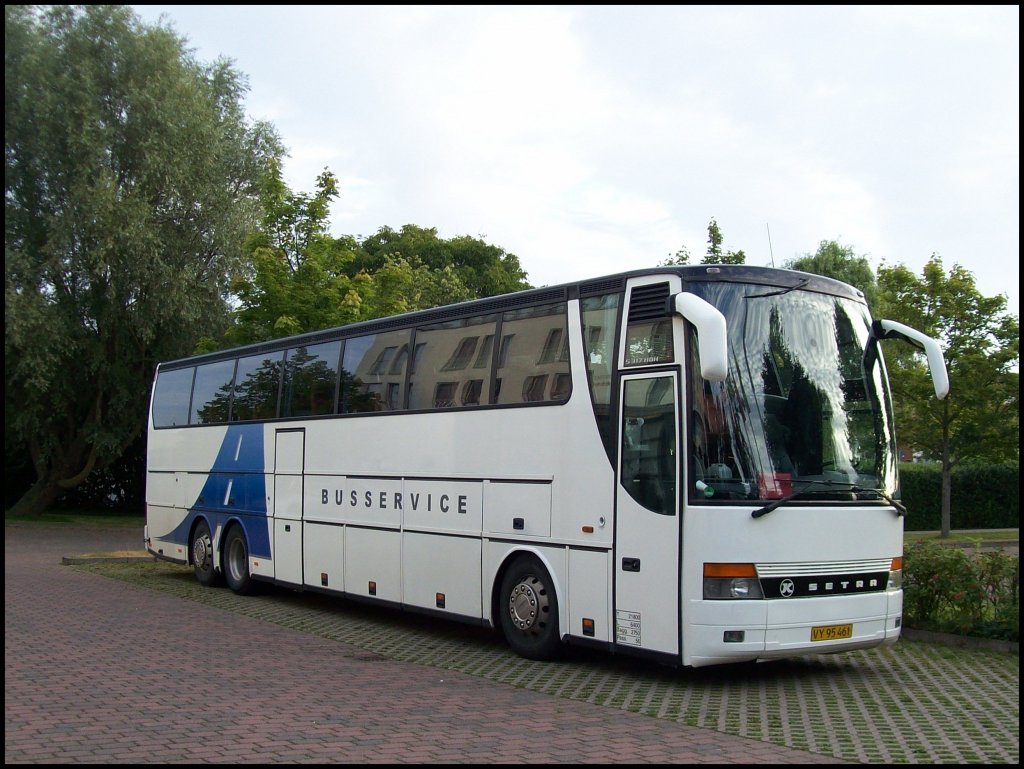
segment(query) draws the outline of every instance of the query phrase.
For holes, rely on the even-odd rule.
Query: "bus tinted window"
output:
[[[235,377],[234,392],[231,409],[231,421],[267,419],[276,417],[278,397],[282,368],[281,364],[283,353],[279,352],[267,355],[261,354],[239,359]]]
[[[632,323],[628,324],[627,333],[625,366],[633,366],[666,363],[673,362],[673,347],[672,324],[670,319]]]
[[[234,359],[197,366],[192,403],[191,424],[221,423],[228,421],[230,401],[235,363]]]
[[[630,294],[624,362],[626,366],[634,366],[669,363],[674,360],[673,349],[672,321],[668,308],[668,302],[670,295],[670,287],[667,283],[646,284],[634,287]]]
[[[155,427],[163,427],[187,425],[189,420],[189,406],[192,388],[192,383],[195,367],[170,371],[161,371],[157,379],[153,400],[153,422]]]
[[[671,376],[629,381],[625,384],[623,404],[622,456],[621,483],[633,499],[653,512],[665,515],[673,515],[675,510],[675,484],[677,468],[676,453],[676,422],[674,392],[674,381]]]
[[[334,341],[322,344],[293,348],[288,351],[285,369],[281,417],[303,417],[334,413],[338,378],[338,365],[341,353],[341,341]]]
[[[488,403],[490,399],[491,350],[496,329],[497,316],[488,316],[463,319],[436,324],[418,329],[416,335],[417,352],[411,373],[409,407],[413,409],[447,408],[473,406]]]
[[[611,398],[611,389],[614,349],[614,339],[620,294],[611,294],[603,296],[582,299],[583,341],[590,385],[595,407],[601,407],[606,414]]]
[[[611,420],[612,375],[614,364],[614,354],[615,334],[621,295],[614,293],[601,296],[585,298],[581,302],[584,352],[595,415],[606,451],[611,459],[614,450],[613,441],[613,427]]]
[[[568,385],[569,361],[566,303],[559,303],[504,313],[496,383],[497,403],[504,404],[545,401],[567,400],[571,389]]]
[[[346,340],[344,353],[343,374],[345,385],[343,411],[351,413],[378,411],[394,411],[403,408],[403,389],[410,333],[407,329],[364,336]]]

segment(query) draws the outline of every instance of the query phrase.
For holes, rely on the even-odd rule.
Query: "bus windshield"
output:
[[[687,426],[693,458],[691,488],[699,499],[760,501],[787,498],[833,501],[879,499],[878,493],[895,495],[896,453],[891,404],[881,355],[866,355],[871,323],[866,306],[851,299],[801,289],[743,283],[710,282],[691,284],[688,289],[722,311],[728,324],[729,372],[723,383],[701,379],[698,354],[692,329],[689,346],[690,415]]]

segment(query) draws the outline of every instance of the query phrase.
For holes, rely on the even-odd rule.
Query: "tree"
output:
[[[877,283],[874,271],[866,258],[856,256],[852,247],[840,245],[837,241],[821,240],[816,252],[794,260],[788,261],[785,265],[788,269],[799,270],[840,280],[859,289],[864,293],[867,304],[874,313],[877,309]]]
[[[274,173],[267,177],[262,199],[264,210],[260,233],[254,236],[251,246],[272,248],[280,251],[292,272],[299,270],[308,254],[329,239],[328,228],[328,215],[331,201],[338,197],[337,178],[326,168],[316,179],[316,192],[311,195],[291,192],[280,176],[280,163],[275,163]]]
[[[349,268],[357,258],[358,243],[352,238],[333,239],[328,233],[329,203],[338,195],[336,177],[326,169],[317,178],[316,192],[311,195],[290,192],[276,171],[268,181],[263,198],[263,216],[259,230],[247,242],[251,268],[231,284],[237,301],[233,324],[224,335],[228,344],[243,344],[340,325],[361,319],[361,301],[357,294],[357,283],[349,274]]]
[[[5,393],[7,458],[28,452],[37,478],[8,513],[37,513],[96,471],[117,460],[143,429],[155,361],[190,354],[201,335],[226,325],[229,277],[240,272],[245,238],[259,223],[258,196],[283,148],[271,125],[245,120],[241,103],[247,88],[244,78],[223,60],[207,66],[196,61],[181,38],[167,27],[143,25],[128,6],[6,6],[5,199]]]
[[[352,266],[353,271],[365,270],[372,273],[383,265],[387,255],[400,255],[408,259],[414,258],[431,270],[440,270],[450,267],[474,297],[488,297],[530,288],[527,277],[516,256],[479,238],[459,236],[447,240],[438,237],[437,228],[426,228],[408,223],[398,231],[386,226],[362,242],[362,255]]]
[[[260,236],[252,240],[253,275],[235,282],[239,303],[234,326],[226,333],[227,341],[238,344],[263,340],[530,288],[516,257],[479,239],[462,236],[447,240],[439,238],[436,230],[409,224],[397,231],[385,226],[360,243],[348,235],[335,239],[326,234],[326,212],[327,171],[318,182],[319,192],[312,197],[292,194],[285,189],[278,195],[269,197],[270,204]],[[308,234],[299,250],[289,251],[292,240],[274,233],[293,233],[295,221],[304,222]]]
[[[887,345],[885,350],[896,408],[898,433],[902,441],[925,449],[942,463],[942,537],[950,534],[950,481],[952,468],[959,463],[974,461],[996,462],[1019,458],[1019,374],[1014,370],[1019,364],[1019,318],[1007,312],[1005,296],[985,297],[978,292],[973,275],[957,264],[946,275],[940,256],[933,254],[919,278],[903,265],[879,268],[878,277],[880,313],[888,318],[899,321],[937,338],[944,350],[950,381],[950,394],[941,401],[935,398],[929,376],[920,355],[905,345]]]
[[[705,256],[702,260],[701,264],[745,264],[745,254],[742,250],[734,252],[722,252],[723,237],[716,220],[712,218],[708,226],[708,248]]]
[[[709,223],[708,228],[708,246],[705,257],[702,261],[703,264],[716,264],[721,263],[723,254],[722,247],[723,237],[716,220],[712,218]]]
[[[690,264],[691,254],[684,244],[677,250],[675,254],[671,254],[663,261],[658,266],[667,266],[686,265]]]

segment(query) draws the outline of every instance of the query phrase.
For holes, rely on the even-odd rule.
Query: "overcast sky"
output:
[[[340,179],[340,195],[331,212],[332,234],[371,235],[382,226],[435,227],[442,238],[473,235],[516,255],[533,285],[548,285],[656,265],[685,245],[696,264],[706,252],[708,222],[716,219],[727,251],[745,251],[748,265],[777,265],[815,251],[822,240],[836,240],[877,267],[902,263],[918,274],[933,253],[972,272],[983,295],[1006,294],[1010,311],[1019,315],[1019,6],[832,6],[133,6],[145,22],[167,21],[207,63],[224,56],[249,78],[249,116],[273,122],[290,152],[284,175],[293,192],[313,192],[317,174],[326,167]]]

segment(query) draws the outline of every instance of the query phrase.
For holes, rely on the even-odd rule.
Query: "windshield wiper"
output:
[[[805,481],[794,481],[794,483],[804,483],[802,488],[753,511],[750,515],[754,518],[759,518],[771,512],[786,503],[801,495],[810,487],[815,485],[834,486],[842,486],[854,493],[874,493],[893,506],[901,517],[906,515],[907,510],[902,504],[892,498],[880,489],[876,488],[864,488],[854,483],[824,479],[810,479]]]
[[[803,288],[805,286],[809,283],[809,279],[804,279],[796,285],[778,290],[760,294],[754,294],[744,295],[743,299],[752,298],[761,298],[785,294],[791,291]]]
[[[893,506],[896,510],[898,516],[902,517],[907,514],[907,509],[898,501],[891,497],[882,490],[878,488],[867,488],[854,486],[850,489],[856,493],[874,493]]]

